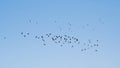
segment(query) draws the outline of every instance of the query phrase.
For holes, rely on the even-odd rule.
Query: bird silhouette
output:
[[[7,39],[7,37],[3,37],[3,39]]]

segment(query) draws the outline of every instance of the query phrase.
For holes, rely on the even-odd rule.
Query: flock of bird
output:
[[[39,40],[41,41],[43,46],[51,45],[47,43],[50,42],[55,44],[53,45],[61,46],[59,47],[69,46],[70,48],[79,47],[81,51],[86,51],[90,49],[94,49],[95,52],[98,52],[98,48],[100,45],[100,44],[99,40],[94,40],[94,41],[91,39],[87,39],[87,41],[85,42],[79,41],[83,39],[79,39],[79,38],[74,36],[74,35],[71,36],[67,34],[57,34],[51,33],[47,33],[43,35],[34,35],[34,39]],[[28,32],[21,32],[20,35],[25,38],[26,38],[32,34]],[[68,24],[69,27],[68,28],[69,32],[71,32],[71,27],[72,25],[69,21]],[[3,39],[7,39],[6,35],[5,37],[4,35]],[[30,21],[29,19],[29,23],[32,23],[31,19]],[[56,19],[54,22],[55,23],[57,23]],[[86,24],[86,26],[89,26],[89,24]],[[38,23],[39,22],[35,23],[38,24]]]
[[[78,45],[79,46],[84,45],[82,46],[86,46],[86,47],[79,49],[82,51],[86,51],[92,48],[100,46],[99,45],[99,40],[95,40],[97,41],[94,43],[92,43],[92,40],[88,39],[86,43],[79,42],[81,41],[77,38],[73,36],[65,35],[55,35],[51,33],[48,33],[44,35],[39,36],[41,35],[37,36],[39,35],[35,35],[34,38],[37,40],[41,40],[43,42],[43,46],[46,46],[50,44],[47,44],[48,40],[47,42],[48,38],[50,42],[51,40],[54,44],[55,42],[55,45],[60,45],[58,46],[62,47],[66,45],[70,46],[72,48],[77,46]],[[21,35],[25,38],[31,34],[29,33],[21,32]],[[95,53],[96,52],[99,50],[95,49]]]
[[[42,45],[45,46],[50,45],[46,43],[50,41],[51,41],[55,44],[53,45],[59,45],[57,46],[63,47],[67,45],[68,46],[71,48],[73,48],[79,46],[81,51],[86,51],[93,48],[96,53],[98,50],[97,48],[100,46],[99,41],[99,40],[92,41],[91,39],[88,39],[87,42],[81,42],[80,39],[74,36],[66,35],[68,34],[58,35],[59,34],[55,35],[54,33],[46,33],[48,34],[41,35],[37,36],[39,35],[34,35],[34,39],[41,40],[42,41]],[[21,32],[21,35],[25,38],[30,35],[29,31],[28,33],[25,32]],[[70,26],[71,27],[72,26],[71,23],[68,23],[69,27],[68,30],[71,30]],[[57,23],[55,19],[54,23]],[[31,20],[28,21],[31,23]],[[89,26],[89,24],[86,25]]]

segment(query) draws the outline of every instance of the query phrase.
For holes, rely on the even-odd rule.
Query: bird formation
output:
[[[89,39],[85,42],[81,42],[80,40],[82,40],[74,36],[66,35],[68,34],[64,34],[60,35],[62,34],[47,33],[43,35],[34,35],[34,39],[39,40],[43,41],[42,42],[42,45],[45,46],[50,45],[46,42],[52,41],[55,45],[61,46],[59,47],[69,46],[70,48],[79,47],[80,49],[80,51],[86,51],[90,49],[94,49],[95,52],[98,52],[98,48],[100,44],[99,45],[99,40],[92,41],[94,40]],[[28,32],[21,32],[21,34],[24,38],[30,35],[30,33]],[[70,22],[66,23],[68,24],[68,28],[69,32],[72,32],[71,29],[72,24]],[[90,26],[88,25],[90,24],[86,24],[86,27]],[[54,22],[55,23],[57,23],[56,19]],[[28,21],[31,23],[31,20]]]
[[[87,42],[82,43],[81,41],[80,43],[80,39],[76,37],[65,34],[61,35],[57,35],[50,33],[46,33],[48,34],[40,35],[36,35],[35,34],[34,39],[39,40],[43,41],[42,42],[42,45],[45,46],[50,45],[46,42],[52,41],[55,45],[57,45],[61,47],[65,46],[69,46],[70,48],[79,47],[80,49],[82,51],[86,51],[93,48],[99,47],[99,40],[96,40],[93,44],[92,40],[88,39]],[[22,32],[21,31],[21,35],[25,38],[29,35],[30,35],[30,33]],[[99,51],[97,50],[99,49],[95,49],[95,52]],[[46,40],[50,39],[49,40],[49,41]],[[84,46],[82,47],[79,46]]]
[[[86,40],[88,41],[83,42],[79,40],[83,40],[82,39],[78,39],[80,38],[73,36],[75,35],[61,34],[55,34],[51,32],[52,33],[48,33],[41,35],[35,35],[31,37],[34,37],[34,39],[39,40],[43,41],[42,42],[42,45],[45,46],[49,45],[48,42],[51,41],[56,45],[62,47],[67,46],[71,48],[78,47],[81,49],[79,50],[83,52],[84,51],[86,51],[92,49],[94,49],[95,52],[98,52],[98,48],[100,45],[99,40],[98,39],[93,41],[94,40],[88,39]],[[21,32],[20,35],[25,38],[27,38],[27,37],[32,35],[32,33],[26,32]],[[72,24],[70,22],[66,23],[68,24],[68,28],[69,32],[73,32],[71,29]],[[5,37],[4,35],[3,39],[7,39],[6,35]],[[29,20],[29,23],[32,23],[32,20]],[[55,23],[57,23],[56,19],[54,22]],[[89,24],[86,24],[86,26],[89,26]],[[38,22],[35,23],[38,24]],[[63,29],[62,27],[61,30]]]

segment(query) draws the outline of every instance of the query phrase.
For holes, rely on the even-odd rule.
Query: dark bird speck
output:
[[[26,34],[29,35],[29,33]]]
[[[21,32],[21,35],[23,35],[23,32]]]
[[[23,36],[26,37],[26,35]]]
[[[5,39],[7,39],[7,37],[2,37]]]

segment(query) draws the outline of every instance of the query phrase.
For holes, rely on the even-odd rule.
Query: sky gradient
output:
[[[0,68],[119,68],[120,66],[120,18],[120,1],[118,0],[98,0],[100,1],[94,0],[0,0]],[[99,52],[95,52],[93,48],[87,51],[83,52],[80,51],[81,46],[77,46],[73,48],[68,47],[70,46],[65,46],[61,47],[54,43],[48,40],[47,41],[48,45],[47,46],[43,46],[41,41],[35,39],[34,36],[37,35],[43,35],[50,32],[56,35],[61,34],[65,34],[79,38],[81,42],[81,45],[89,39],[91,39],[94,43],[98,38],[100,46],[97,48]],[[20,34],[21,32],[30,33],[30,35],[25,38]],[[68,30],[69,27],[68,23],[71,23],[71,31]]]

